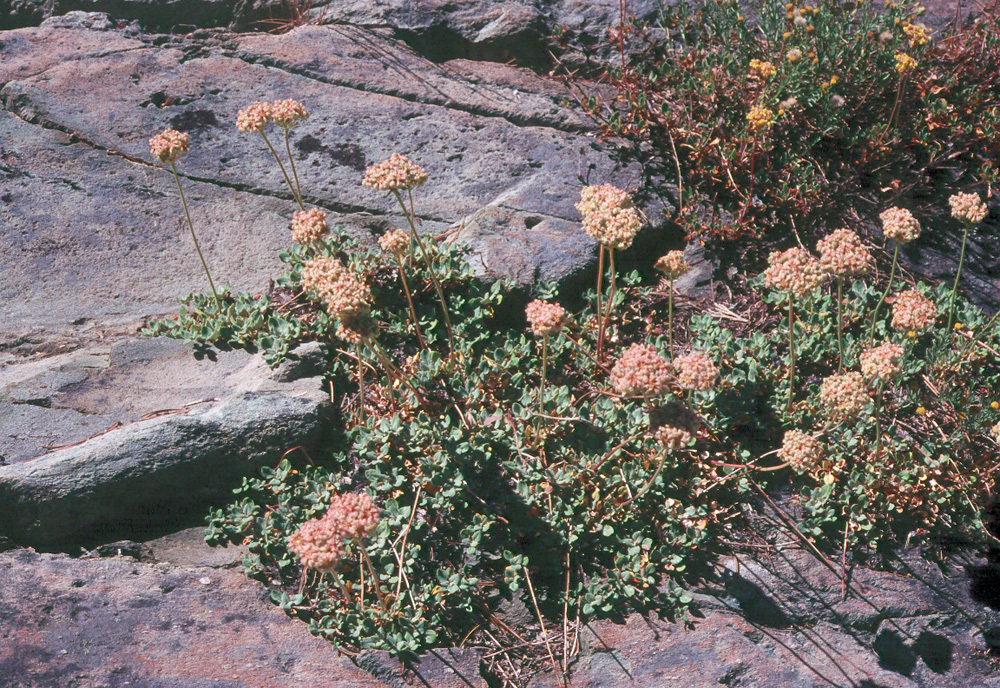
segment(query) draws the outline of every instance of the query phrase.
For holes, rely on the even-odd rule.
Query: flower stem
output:
[[[838,373],[842,372],[844,360],[843,335],[843,315],[842,311],[843,291],[843,278],[837,277],[837,325],[838,347],[839,356],[838,365]]]
[[[792,412],[795,380],[795,357],[794,334],[794,312],[793,308],[794,302],[794,296],[789,292],[788,299],[788,320],[789,342],[789,389],[786,407],[786,413]]]
[[[405,274],[403,262],[397,258],[397,263],[401,280],[403,284],[409,307],[411,317],[421,349],[427,348],[422,337],[412,297]]]
[[[301,208],[303,207],[302,196],[299,181],[294,163],[294,159],[291,153],[289,139],[290,127],[284,127],[284,136],[286,148],[295,184],[296,197]]]
[[[601,358],[602,351],[605,335],[612,311],[616,288],[616,272],[614,260],[614,249],[609,247],[607,249],[609,260],[610,284],[611,286],[605,312],[601,320],[598,337],[598,358]]]
[[[604,270],[604,245],[599,243],[599,257],[596,298],[596,315],[598,330],[597,350],[596,351],[598,359],[600,359],[603,345],[602,337],[604,332],[601,328],[602,316],[603,312],[602,303],[603,276]]]
[[[387,611],[388,607],[384,595],[381,590],[379,584],[379,580],[372,563],[366,550],[360,540],[357,544],[373,580],[373,585],[378,597],[383,611]]]
[[[287,173],[285,168],[276,151],[262,130],[260,133],[279,166],[292,195],[298,204],[301,210],[305,210],[300,198],[297,194],[292,182]]]
[[[189,228],[196,250],[205,271],[213,294],[218,303],[220,300],[212,279],[206,262],[201,250],[197,239],[194,230],[188,207],[179,178],[175,163],[171,162],[171,166],[182,202]]]
[[[366,342],[369,348],[376,356],[386,369],[388,373],[411,391],[415,396],[421,407],[427,410],[427,402],[423,397],[404,377],[402,371],[397,368],[391,361],[376,340],[369,338]]]
[[[960,252],[960,257],[950,299],[949,311],[949,315],[946,328],[946,331],[950,333],[954,322],[954,314],[957,298],[957,289],[963,266],[966,249],[967,239],[970,225],[965,223],[964,228],[963,239]]]
[[[669,343],[668,356],[668,360],[672,362],[674,357],[673,324],[673,296],[674,292],[673,285],[674,281],[672,277],[669,281],[668,304],[668,339]]]
[[[886,288],[881,297],[874,310],[868,338],[871,343],[874,337],[874,331],[876,324],[879,311],[892,287],[892,281],[895,275],[897,265],[899,249],[899,245],[897,242],[895,245],[892,264],[889,277]]]
[[[406,206],[398,190],[393,189],[393,193],[404,212],[411,230],[411,236],[416,242],[428,270],[429,275],[440,301],[444,317],[449,343],[450,352],[455,350],[451,323],[446,300],[441,286],[436,275],[428,253],[416,229],[412,209],[412,194],[411,198],[411,209],[407,210]]]
[[[539,390],[539,411],[544,413],[545,397],[544,398],[546,378],[547,356],[547,349],[548,335],[543,335],[541,345],[541,374]]]
[[[884,385],[884,381],[880,380],[875,401],[874,410],[874,418],[876,431],[875,444],[875,450],[873,458],[873,462],[877,462],[881,448],[881,438],[880,419],[879,415],[883,391]]]
[[[359,424],[364,423],[365,419],[365,399],[364,376],[364,363],[361,354],[361,344],[359,343],[356,348],[357,351],[358,367],[359,401]]]

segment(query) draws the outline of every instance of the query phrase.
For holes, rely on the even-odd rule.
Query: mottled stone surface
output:
[[[0,554],[0,686],[7,688],[104,688],[130,685],[146,688],[272,688],[277,687],[386,688],[384,684],[339,655],[327,641],[311,636],[304,624],[294,621],[264,599],[263,586],[232,569],[141,563],[126,557],[73,559],[67,556],[17,550]]]

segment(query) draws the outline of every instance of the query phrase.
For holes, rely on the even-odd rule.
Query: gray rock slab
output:
[[[86,441],[21,463],[0,467],[0,532],[18,542],[50,547],[73,541],[96,541],[108,534],[132,533],[173,520],[225,499],[242,477],[255,474],[265,464],[276,464],[285,450],[299,445],[312,450],[321,440],[329,399],[320,389],[320,380],[309,378],[290,383],[278,383],[268,378],[259,360],[232,378],[235,390],[219,402],[172,409],[110,431]]]
[[[155,561],[176,566],[195,566],[219,568],[231,568],[240,564],[247,551],[246,546],[236,545],[210,547],[204,540],[205,529],[201,527],[192,527],[142,543],[148,548],[150,555]]]
[[[358,668],[325,641],[310,634],[305,625],[290,618],[266,600],[262,586],[235,571],[214,568],[141,563],[125,557],[81,559],[16,550],[0,553],[0,685],[6,688],[141,686],[151,688],[318,688],[387,688],[385,684]]]

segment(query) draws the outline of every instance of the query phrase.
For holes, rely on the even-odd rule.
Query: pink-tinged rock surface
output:
[[[172,567],[162,564],[151,565],[120,557],[90,560],[18,550],[0,554],[0,685],[6,688],[88,688],[130,686],[154,688],[387,688],[384,684],[343,657],[329,643],[310,634],[304,624],[291,619],[263,598],[263,586],[234,571],[202,567]]]

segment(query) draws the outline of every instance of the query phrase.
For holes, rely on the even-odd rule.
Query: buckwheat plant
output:
[[[289,142],[290,129],[299,122],[308,118],[308,113],[302,104],[290,99],[271,103],[256,101],[246,109],[238,112],[237,119],[237,129],[242,133],[259,133],[278,164],[287,185],[300,210],[305,211],[298,179]],[[282,127],[290,165],[293,171],[294,181],[289,176],[280,157],[265,133],[266,127],[272,123]]]
[[[885,385],[900,373],[900,362],[904,353],[903,347],[896,344],[887,342],[873,348],[865,350],[860,356],[861,375],[866,380],[877,385],[876,393],[874,398],[875,444],[873,459],[877,461],[880,455],[881,441],[881,432],[880,411]]]
[[[837,319],[837,337],[839,357],[838,364],[838,372],[843,369],[844,352],[843,337],[843,286],[846,279],[861,276],[871,271],[874,261],[870,253],[856,233],[846,229],[839,229],[818,242],[817,249],[820,254],[819,262],[822,269],[834,277],[836,283]]]
[[[440,282],[436,274],[429,254],[416,228],[416,219],[413,202],[412,189],[426,183],[428,176],[425,170],[399,153],[393,153],[390,158],[367,169],[363,181],[363,185],[377,190],[386,191],[393,195],[401,208],[410,228],[410,237],[416,244],[427,267],[429,277],[432,281],[440,302],[451,350],[454,351],[455,345],[448,305]],[[401,194],[405,189],[409,203],[409,209]]]
[[[567,314],[564,308],[558,304],[550,303],[536,299],[528,304],[526,308],[526,317],[533,334],[540,339],[541,357],[541,371],[538,398],[539,410],[544,413],[545,395],[544,391],[545,387],[549,337],[559,332],[565,325]]]
[[[655,269],[664,274],[668,281],[668,321],[667,325],[669,342],[668,351],[668,357],[671,361],[674,355],[673,332],[674,281],[688,272],[691,268],[684,258],[683,251],[674,250],[659,258],[654,265]]]
[[[922,229],[920,223],[909,210],[897,207],[892,207],[880,214],[884,236],[893,241],[894,248],[892,261],[889,275],[885,289],[873,312],[868,336],[869,342],[873,339],[879,311],[891,289],[897,266],[900,246],[910,243],[920,236]]]
[[[786,295],[788,303],[788,344],[789,348],[788,369],[788,381],[789,387],[785,413],[791,412],[793,405],[795,386],[795,371],[794,302],[796,297],[803,298],[816,290],[825,278],[823,271],[818,260],[800,248],[792,248],[782,252],[772,252],[769,257],[769,266],[764,272],[765,285]]]
[[[426,348],[419,325],[411,291],[406,276],[404,265],[404,257],[409,255],[412,240],[409,233],[404,230],[395,230],[385,233],[379,240],[379,245],[386,254],[391,256],[397,268],[406,296],[412,323],[421,349]]]
[[[581,201],[575,206],[583,218],[582,229],[598,242],[599,254],[597,284],[597,313],[598,323],[597,358],[602,359],[604,347],[605,332],[614,304],[616,284],[615,251],[629,248],[642,225],[642,220],[633,204],[631,194],[612,185],[586,186],[581,192]],[[607,252],[611,287],[606,310],[602,314],[601,301],[605,251]]]
[[[218,302],[219,297],[195,233],[189,210],[176,167],[176,162],[182,155],[190,151],[190,138],[188,134],[171,129],[167,129],[150,140],[151,154],[164,164],[169,164],[174,176],[182,203],[189,228],[195,248],[205,271],[213,295]]]
[[[961,245],[959,261],[953,285],[946,331],[950,331],[954,320],[954,306],[964,261],[969,230],[984,220],[988,211],[986,206],[977,194],[963,193],[958,193],[949,198],[952,216],[962,224],[963,230],[963,237]]]

